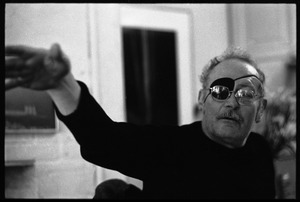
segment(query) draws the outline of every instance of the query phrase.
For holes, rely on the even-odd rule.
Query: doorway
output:
[[[173,31],[154,30],[141,28],[133,28],[123,27],[122,29],[123,49],[125,93],[126,117],[128,122],[139,124],[159,124],[178,125],[177,77],[176,50],[176,33]]]

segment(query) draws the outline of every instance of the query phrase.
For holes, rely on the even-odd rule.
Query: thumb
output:
[[[52,58],[56,60],[62,61],[63,59],[63,53],[59,44],[57,43],[53,43],[55,44],[51,45],[50,52],[50,58]]]
[[[48,56],[46,57],[45,62],[46,64],[53,63],[55,61],[63,65],[64,67],[65,68],[60,68],[61,73],[63,74],[67,73],[70,69],[70,62],[68,58],[63,52],[59,44],[57,43],[53,43],[55,44],[51,45]],[[54,68],[57,67],[56,65],[52,67]]]

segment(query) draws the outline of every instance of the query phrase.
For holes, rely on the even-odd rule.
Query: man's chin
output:
[[[230,120],[224,120],[220,121],[217,127],[218,127],[218,130],[220,134],[223,134],[227,136],[227,135],[231,136],[235,136],[235,134],[239,134],[237,133],[241,132],[240,124],[238,122]]]

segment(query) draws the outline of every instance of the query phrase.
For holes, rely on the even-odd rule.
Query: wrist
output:
[[[80,97],[81,89],[79,85],[72,74],[68,73],[67,75],[60,80],[56,87],[51,89],[47,90],[47,92],[50,96],[56,105],[59,110],[63,115],[67,115],[75,111],[78,105]]]
[[[64,91],[69,91],[73,92],[74,89],[76,91],[77,88],[80,88],[79,84],[77,82],[71,72],[70,72],[62,78],[60,80],[56,85],[56,86],[52,88],[47,90],[47,91],[49,94],[58,93]]]

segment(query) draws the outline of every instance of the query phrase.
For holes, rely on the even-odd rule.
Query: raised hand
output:
[[[51,50],[30,47],[28,46],[5,46],[5,89],[8,90],[17,87],[23,87],[32,89],[37,90],[46,90],[55,88],[63,77],[69,73],[70,69],[70,62],[68,58],[64,55],[59,45],[57,44],[53,44],[50,49]]]

